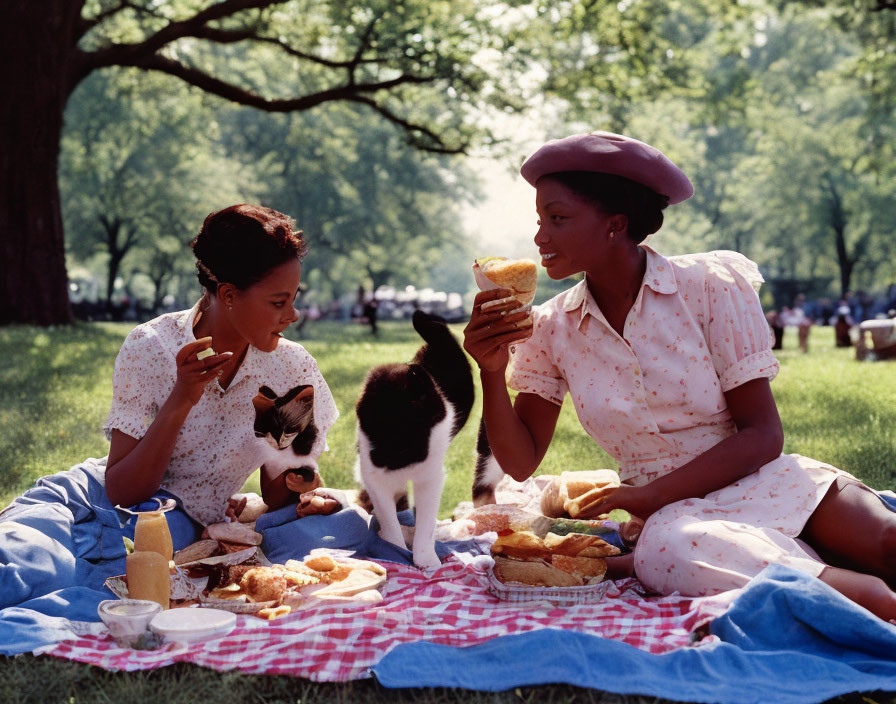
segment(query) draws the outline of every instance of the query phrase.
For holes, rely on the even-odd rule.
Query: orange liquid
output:
[[[173,545],[165,514],[157,511],[139,513],[135,528],[134,543],[134,551],[155,552],[161,555],[167,560],[171,560],[173,556]]]
[[[129,598],[149,600],[160,604],[164,610],[169,608],[170,592],[170,576],[167,559],[155,552],[135,551],[126,557],[126,573]]]

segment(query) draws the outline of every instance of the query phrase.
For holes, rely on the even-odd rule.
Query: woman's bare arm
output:
[[[541,463],[551,442],[561,407],[533,393],[519,393],[512,405],[508,393],[503,373],[490,373],[483,372],[481,376],[483,392],[483,415],[489,442],[493,455],[503,471],[517,481],[522,481],[531,476]]]
[[[531,333],[531,320],[526,312],[513,313],[520,305],[511,298],[507,303],[482,311],[482,304],[509,297],[511,292],[505,288],[477,293],[470,320],[465,330],[464,348],[478,363],[483,394],[483,416],[492,453],[504,472],[519,481],[531,476],[542,461],[552,438],[561,407],[532,393],[520,393],[512,404],[505,382],[505,371],[509,361],[508,347]]]
[[[752,380],[725,393],[728,408],[738,431],[684,465],[642,487],[623,486],[589,511],[587,517],[593,517],[615,508],[623,508],[644,519],[667,504],[689,498],[701,498],[707,494],[727,486],[752,473],[779,456],[783,447],[783,432],[780,419],[768,379],[762,378]]]

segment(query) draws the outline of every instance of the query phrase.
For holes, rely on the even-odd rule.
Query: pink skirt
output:
[[[771,563],[788,565],[817,577],[826,566],[811,547],[797,538],[808,520],[837,477],[856,478],[834,467],[799,455],[783,455],[738,481],[701,499],[688,499],[667,505],[648,519],[634,551],[635,570],[638,578],[645,586],[662,595],[677,593],[689,596],[702,596],[740,588]]]

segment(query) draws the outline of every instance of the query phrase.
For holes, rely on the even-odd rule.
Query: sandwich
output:
[[[577,518],[587,513],[589,509],[620,487],[621,483],[618,475],[614,470],[603,469],[591,471],[576,471],[564,472],[558,477],[552,477],[551,482],[542,493],[541,510],[544,515],[556,518],[567,517]]]
[[[510,259],[503,257],[487,257],[476,259],[473,266],[474,277],[479,288],[484,291],[499,288],[505,288],[512,291],[512,295],[523,306],[531,304],[534,299],[537,285],[537,272],[536,263],[529,259]]]

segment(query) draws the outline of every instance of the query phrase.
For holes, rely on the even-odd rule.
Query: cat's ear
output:
[[[267,386],[262,386],[255,397],[254,397],[252,402],[256,412],[260,414],[265,412],[275,405],[275,402],[277,398],[276,394]]]
[[[313,386],[307,385],[298,385],[285,394],[284,396],[276,400],[276,406],[281,407],[294,401],[308,401],[313,400],[314,390]]]
[[[313,399],[314,393],[314,387],[309,385],[301,391],[299,393],[297,397],[299,399]]]

